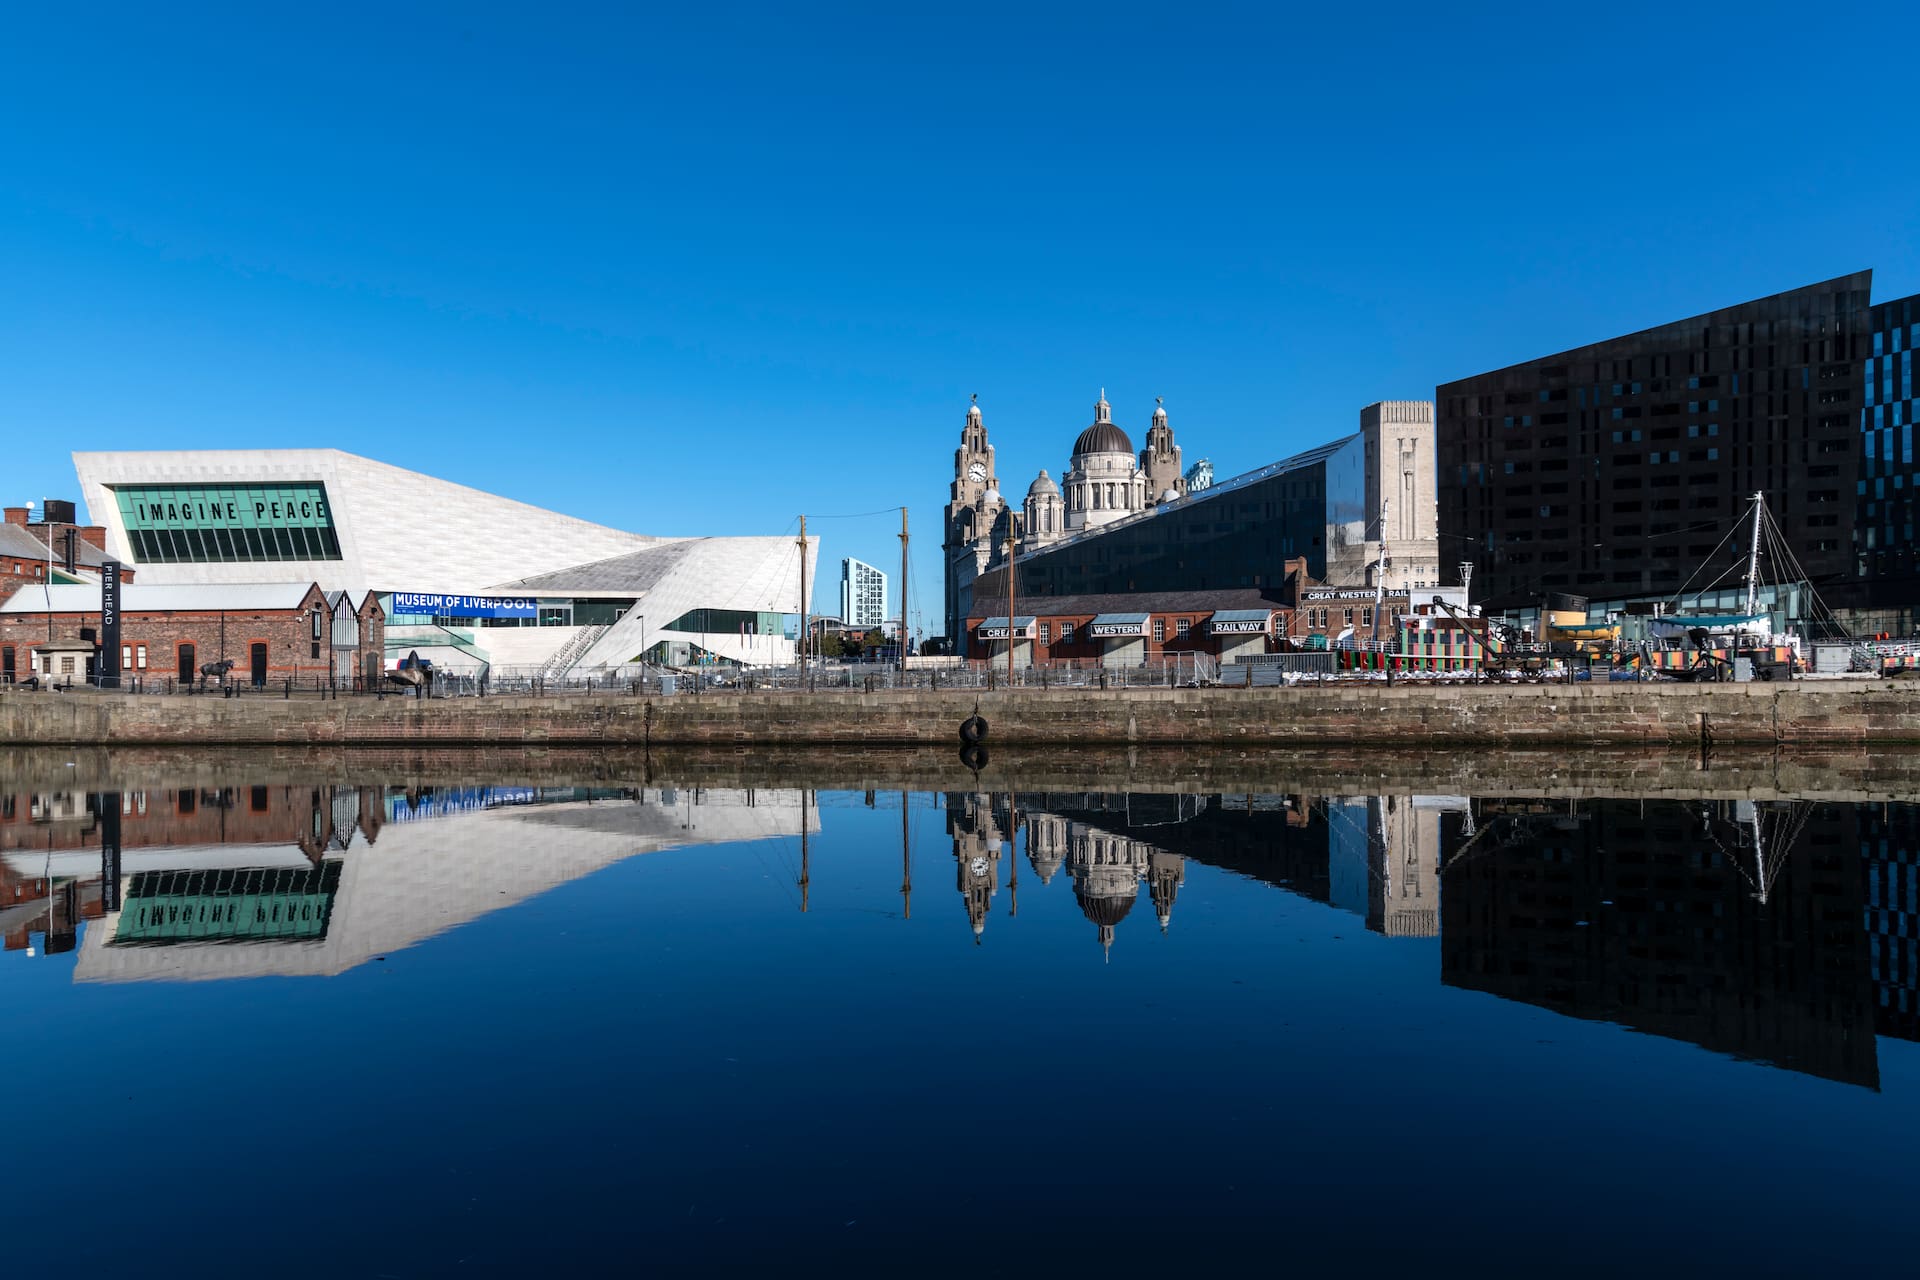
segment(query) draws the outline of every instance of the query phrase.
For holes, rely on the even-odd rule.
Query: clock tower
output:
[[[965,627],[972,594],[972,584],[992,555],[991,540],[995,522],[1002,505],[994,457],[976,395],[966,414],[960,446],[956,451],[954,473],[945,519],[943,550],[945,561],[945,627],[952,654],[966,654]]]

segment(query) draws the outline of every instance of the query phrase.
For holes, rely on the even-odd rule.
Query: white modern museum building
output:
[[[387,613],[390,653],[418,652],[446,668],[537,668],[549,677],[614,668],[643,658],[679,665],[709,661],[762,666],[792,661],[795,644],[784,635],[784,617],[801,611],[800,545],[793,536],[663,537],[626,532],[333,449],[78,452],[73,455],[83,498],[94,522],[106,526],[108,550],[136,569],[140,584],[317,582],[327,589],[376,593]],[[818,556],[817,539],[806,550],[810,578]]]

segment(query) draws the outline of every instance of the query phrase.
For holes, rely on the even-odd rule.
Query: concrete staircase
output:
[[[608,624],[583,627],[560,648],[541,668],[540,676],[544,681],[564,677],[573,667],[609,629]]]

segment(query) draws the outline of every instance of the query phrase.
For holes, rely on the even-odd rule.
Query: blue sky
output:
[[[621,527],[661,534],[782,532],[805,510],[830,562],[847,553],[897,568],[897,516],[822,518],[911,505],[918,609],[937,628],[940,519],[967,394],[978,391],[1009,488],[1060,469],[1102,386],[1137,444],[1158,394],[1187,453],[1230,475],[1345,432],[1369,400],[1430,397],[1437,382],[1867,266],[1882,299],[1920,291],[1913,90],[1873,54],[1914,48],[1920,20],[1902,6],[1625,5],[1556,14],[1544,6],[965,6],[495,7],[16,9],[0,41],[0,477],[5,500],[78,495],[68,454],[78,448],[336,446]]]

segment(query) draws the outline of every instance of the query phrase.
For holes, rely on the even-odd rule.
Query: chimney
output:
[[[106,531],[104,526],[91,525],[78,527],[79,536],[83,541],[101,551],[105,551],[105,535]]]
[[[28,522],[28,509],[24,507],[6,507],[3,510],[5,523],[15,525],[25,526]]]

